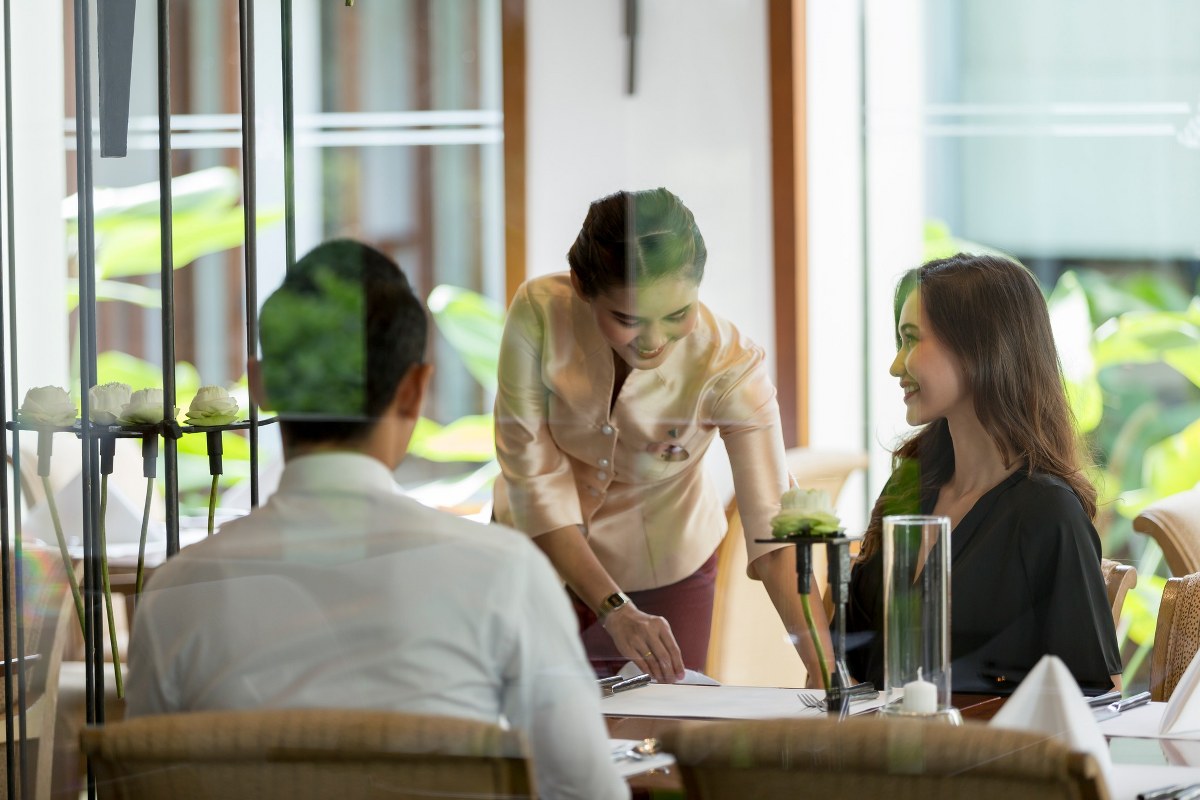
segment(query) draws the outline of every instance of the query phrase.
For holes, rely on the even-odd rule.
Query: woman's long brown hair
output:
[[[897,286],[894,309],[897,323],[903,303],[914,289],[919,290],[927,324],[955,357],[973,399],[975,413],[1011,467],[1019,465],[1029,472],[1059,476],[1074,492],[1090,518],[1096,514],[1096,490],[1082,471],[1082,458],[1072,413],[1068,404],[1046,304],[1034,276],[1024,267],[999,256],[961,254],[929,262],[905,275]],[[873,508],[860,556],[863,561],[879,548],[883,517],[894,513],[919,513],[923,498],[929,498],[954,475],[954,454],[948,424],[944,418],[930,423],[902,443],[893,453],[893,473]]]

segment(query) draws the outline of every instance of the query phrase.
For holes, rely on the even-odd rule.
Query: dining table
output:
[[[1200,784],[1200,732],[1181,739],[1154,733],[1167,704],[1154,702],[1098,724],[1108,743],[1113,766],[1109,782],[1110,800],[1135,800],[1140,793],[1170,785]],[[635,762],[624,767],[634,800],[672,800],[685,797],[682,776],[673,764],[640,770]],[[610,738],[616,742],[632,742],[659,738],[665,730],[685,720],[698,719],[692,715],[668,716],[626,715],[605,713],[605,719]],[[994,695],[954,693],[951,700],[966,721],[985,723],[999,711],[1008,697]]]

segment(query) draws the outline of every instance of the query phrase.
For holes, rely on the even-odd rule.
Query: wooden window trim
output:
[[[505,300],[510,302],[517,289],[526,278],[526,123],[526,0],[502,0],[503,139],[505,242]]]
[[[774,258],[776,382],[785,442],[788,447],[807,445],[809,440],[808,359],[807,344],[808,266],[805,56],[805,0],[767,0],[771,131],[772,221]]]

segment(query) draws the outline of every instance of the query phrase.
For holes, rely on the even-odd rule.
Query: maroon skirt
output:
[[[705,668],[710,637],[717,565],[717,553],[715,553],[692,575],[678,582],[658,588],[627,593],[638,609],[646,613],[664,617],[668,622],[682,653],[685,668],[701,671]],[[615,674],[629,660],[620,654],[610,636],[600,623],[595,613],[573,593],[569,592],[579,623],[581,637],[588,657],[599,678]]]

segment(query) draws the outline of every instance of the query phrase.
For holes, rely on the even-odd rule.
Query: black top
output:
[[[1074,493],[1060,478],[1018,471],[983,495],[953,530],[951,546],[951,646],[953,691],[999,693],[1011,691],[1045,653],[1060,656],[1082,688],[1097,691],[1111,689],[1110,675],[1123,671],[1100,563],[1100,539]],[[852,570],[847,619],[847,665],[853,677],[883,684],[882,549]],[[937,495],[923,499],[921,512],[931,513]]]

